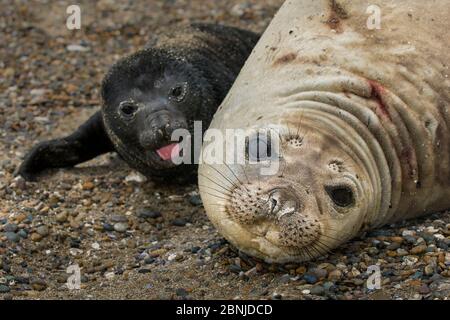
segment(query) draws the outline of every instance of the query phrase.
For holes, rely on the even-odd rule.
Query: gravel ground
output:
[[[156,28],[184,21],[217,21],[258,31],[263,30],[283,0],[220,1],[188,0],[145,1],[79,1],[82,9],[82,31],[69,31],[65,28],[66,8],[71,3],[64,1],[23,1],[3,0],[0,16],[0,299],[301,299],[445,299],[450,297],[450,213],[431,215],[424,219],[389,226],[358,238],[318,261],[299,265],[267,265],[240,254],[219,235],[206,218],[195,186],[169,187],[141,181],[116,155],[104,156],[74,169],[54,171],[42,178],[39,183],[27,183],[12,176],[26,151],[36,142],[69,133],[100,107],[99,85],[106,71],[117,59],[142,47]],[[65,284],[69,276],[65,270],[76,263],[81,267],[81,290],[69,290]],[[367,267],[378,264],[381,270],[381,290],[368,290],[366,284],[368,278]]]

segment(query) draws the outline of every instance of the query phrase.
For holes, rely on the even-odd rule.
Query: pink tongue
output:
[[[167,161],[172,159],[172,155],[175,156],[177,156],[179,152],[180,148],[178,143],[174,143],[174,144],[169,145],[162,148],[156,151],[162,160]]]

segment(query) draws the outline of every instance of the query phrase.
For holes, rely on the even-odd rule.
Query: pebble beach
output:
[[[317,260],[301,264],[273,265],[251,258],[238,251],[221,237],[207,218],[196,185],[178,186],[157,184],[136,174],[116,154],[108,154],[71,169],[49,171],[36,182],[31,183],[13,175],[26,152],[37,142],[69,134],[101,107],[100,84],[109,67],[120,58],[144,47],[155,30],[178,23],[193,22],[216,22],[261,32],[265,29],[283,1],[279,0],[243,0],[206,1],[202,0],[126,1],[78,1],[82,15],[82,29],[70,31],[66,27],[68,1],[34,1],[4,0],[0,16],[0,190],[0,300],[38,299],[225,299],[378,300],[382,299],[445,300],[450,298],[450,212],[437,213],[424,218],[390,225],[363,235]],[[79,266],[81,286],[73,291],[67,284],[71,275],[67,270],[72,266]],[[379,287],[370,287],[373,265],[380,271]]]

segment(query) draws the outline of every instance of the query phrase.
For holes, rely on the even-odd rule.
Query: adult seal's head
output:
[[[126,58],[115,65],[104,80],[102,93],[104,102],[103,109],[103,116],[106,129],[119,153],[140,171],[145,173],[162,171],[176,167],[171,156],[178,152],[178,141],[172,141],[172,135],[176,129],[188,129],[193,135],[194,120],[200,120],[210,119],[215,110],[211,106],[215,101],[214,91],[210,83],[194,65],[164,49],[146,49]]]
[[[225,163],[221,165],[212,165],[205,163],[201,166],[199,178],[200,189],[210,218],[227,238],[245,252],[270,262],[306,261],[325,254],[335,247],[352,237],[363,228],[364,221],[376,210],[380,199],[375,199],[376,195],[380,194],[379,183],[373,159],[365,154],[368,150],[357,145],[365,142],[350,138],[357,134],[348,130],[346,134],[340,135],[345,122],[333,123],[339,119],[326,118],[320,113],[310,115],[297,112],[281,114],[280,120],[276,120],[277,115],[268,116],[268,122],[262,121],[248,132],[244,151],[246,164]],[[276,169],[272,173],[268,169],[272,166]]]
[[[377,1],[379,8],[364,0],[350,1],[327,0],[307,1],[298,0],[285,3],[261,39],[209,127],[223,134],[224,139],[205,139],[204,161],[199,170],[200,191],[208,216],[223,236],[242,251],[270,262],[300,262],[321,256],[359,234],[382,225],[450,208],[450,97],[448,90],[450,83],[448,38],[442,37],[442,31],[450,27],[447,15],[450,3],[444,0],[426,2],[415,0],[400,5],[388,0]],[[226,150],[223,160],[207,161],[211,150]],[[406,12],[417,12],[422,19],[412,19]],[[381,13],[382,28],[377,28],[377,17]],[[238,139],[229,134],[229,129],[236,129]],[[245,141],[243,149],[236,140]]]

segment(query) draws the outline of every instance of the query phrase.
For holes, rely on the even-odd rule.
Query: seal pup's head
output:
[[[245,157],[246,164],[201,165],[199,173],[199,184],[204,204],[210,219],[224,236],[232,243],[246,253],[272,263],[301,262],[325,255],[331,250],[359,233],[370,215],[376,212],[378,189],[374,188],[377,173],[367,164],[372,162],[364,154],[363,147],[356,151],[351,132],[346,138],[338,134],[339,124],[323,123],[304,120],[301,125],[289,119],[300,119],[300,116],[282,117],[286,121],[280,125],[275,136],[279,139],[279,148],[270,147],[270,152],[261,152],[270,144],[264,136],[251,134],[246,137]],[[261,168],[268,168],[272,161],[278,161],[278,170],[272,174],[266,175],[261,173]]]
[[[167,173],[173,173],[176,166],[172,160],[172,155],[177,154],[180,141],[171,141],[172,133],[178,129],[188,129],[192,135],[194,120],[202,120],[206,122],[202,126],[207,127],[214,111],[210,106],[215,101],[210,84],[203,75],[201,69],[170,51],[157,48],[149,48],[136,53],[120,61],[114,65],[105,78],[102,85],[103,109],[104,124],[119,154],[133,167],[146,175],[163,176]]]

